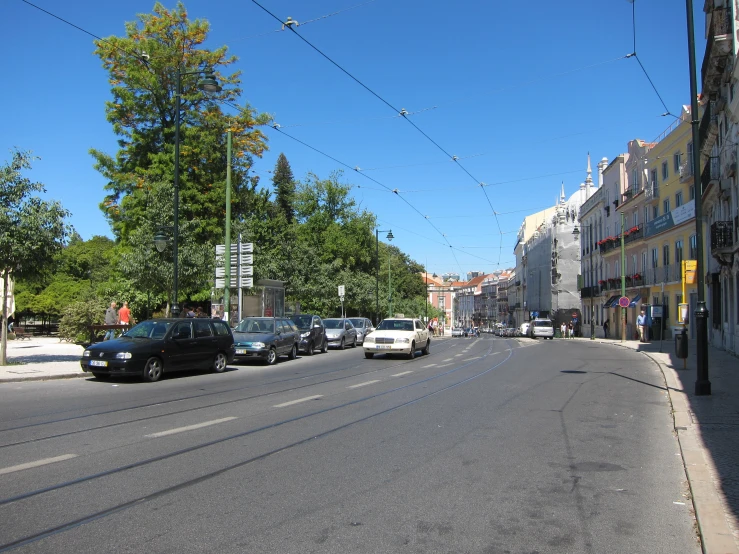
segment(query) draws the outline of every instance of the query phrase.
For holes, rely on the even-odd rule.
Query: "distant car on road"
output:
[[[235,356],[237,360],[242,360],[258,358],[264,361],[269,365],[274,365],[280,355],[287,355],[291,360],[296,358],[300,339],[300,332],[291,320],[283,318],[257,317],[247,317],[240,322],[233,332],[235,347]]]
[[[451,332],[451,336],[454,337],[462,337],[463,335],[463,329],[460,327],[453,327]]]
[[[343,350],[347,345],[351,345],[354,349],[357,345],[357,332],[350,320],[345,318],[331,318],[324,319],[324,323],[329,346],[337,347]]]
[[[430,351],[430,338],[428,329],[419,319],[403,318],[389,318],[382,321],[377,327],[374,332],[367,336],[363,346],[365,357],[370,360],[377,353],[395,354],[400,353],[405,354],[408,358],[413,359],[417,349],[421,349],[423,355],[427,355]]]
[[[320,349],[323,353],[327,352],[328,344],[325,327],[322,319],[318,315],[304,314],[300,314],[292,316],[292,320],[298,328],[300,332],[299,350],[304,352],[308,355],[312,355],[315,349]]]
[[[365,336],[374,330],[374,327],[371,321],[367,318],[348,318],[355,328],[357,333],[357,339],[358,343],[363,344]]]
[[[234,359],[234,337],[225,321],[201,318],[184,319],[152,319],[141,322],[116,339],[93,344],[84,350],[80,363],[82,370],[100,379],[115,375],[138,375],[148,382],[158,381],[164,372],[170,372],[193,369],[211,369],[216,372],[223,372]]]

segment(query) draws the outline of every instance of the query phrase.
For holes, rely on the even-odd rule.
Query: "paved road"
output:
[[[448,553],[699,553],[682,465],[671,429],[669,407],[660,372],[645,356],[614,347],[564,341],[529,342],[489,337],[477,339],[444,339],[433,342],[431,354],[414,359],[364,359],[361,349],[331,352],[279,363],[276,367],[238,365],[225,374],[183,374],[154,384],[88,379],[7,384],[0,393],[0,552],[103,552]]]

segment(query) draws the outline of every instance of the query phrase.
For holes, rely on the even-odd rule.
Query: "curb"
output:
[[[702,552],[706,554],[739,554],[739,549],[733,535],[726,522],[723,504],[713,483],[710,470],[710,462],[704,455],[705,449],[699,436],[699,428],[692,422],[686,393],[678,390],[679,382],[675,368],[663,365],[648,352],[642,351],[660,370],[668,394],[673,420],[673,430],[677,438],[684,469],[691,495],[691,500],[696,519]],[[617,346],[640,352],[618,343],[610,343]]]
[[[41,381],[54,380],[78,378],[91,376],[92,375],[84,372],[78,372],[74,373],[69,373],[53,375],[38,375],[7,378],[0,378],[0,386],[5,383],[23,382],[30,381]]]

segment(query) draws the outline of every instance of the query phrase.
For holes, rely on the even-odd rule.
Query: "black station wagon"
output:
[[[141,322],[118,338],[90,345],[84,352],[80,362],[83,371],[88,372],[99,378],[115,375],[141,375],[144,380],[152,382],[159,380],[164,372],[197,369],[209,369],[221,373],[233,361],[235,353],[233,336],[226,322],[214,319],[196,318],[181,319],[154,319]]]

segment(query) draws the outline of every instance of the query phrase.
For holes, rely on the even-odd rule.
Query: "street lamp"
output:
[[[384,230],[376,229],[376,317],[376,324],[378,324],[380,319],[379,300],[379,232],[387,232]],[[391,230],[387,230],[388,235],[387,236],[388,240],[392,240],[394,238]]]
[[[179,230],[178,226],[179,220],[179,173],[180,141],[180,119],[182,86],[180,78],[184,75],[205,74],[204,78],[198,82],[198,88],[205,92],[220,92],[222,89],[214,75],[213,70],[209,67],[203,70],[183,72],[178,64],[176,73],[175,120],[174,200],[173,251],[173,302],[171,311],[173,316],[177,317],[180,311],[178,300],[178,254]],[[160,247],[161,239],[157,246],[158,250]],[[161,238],[161,233],[157,235]]]

